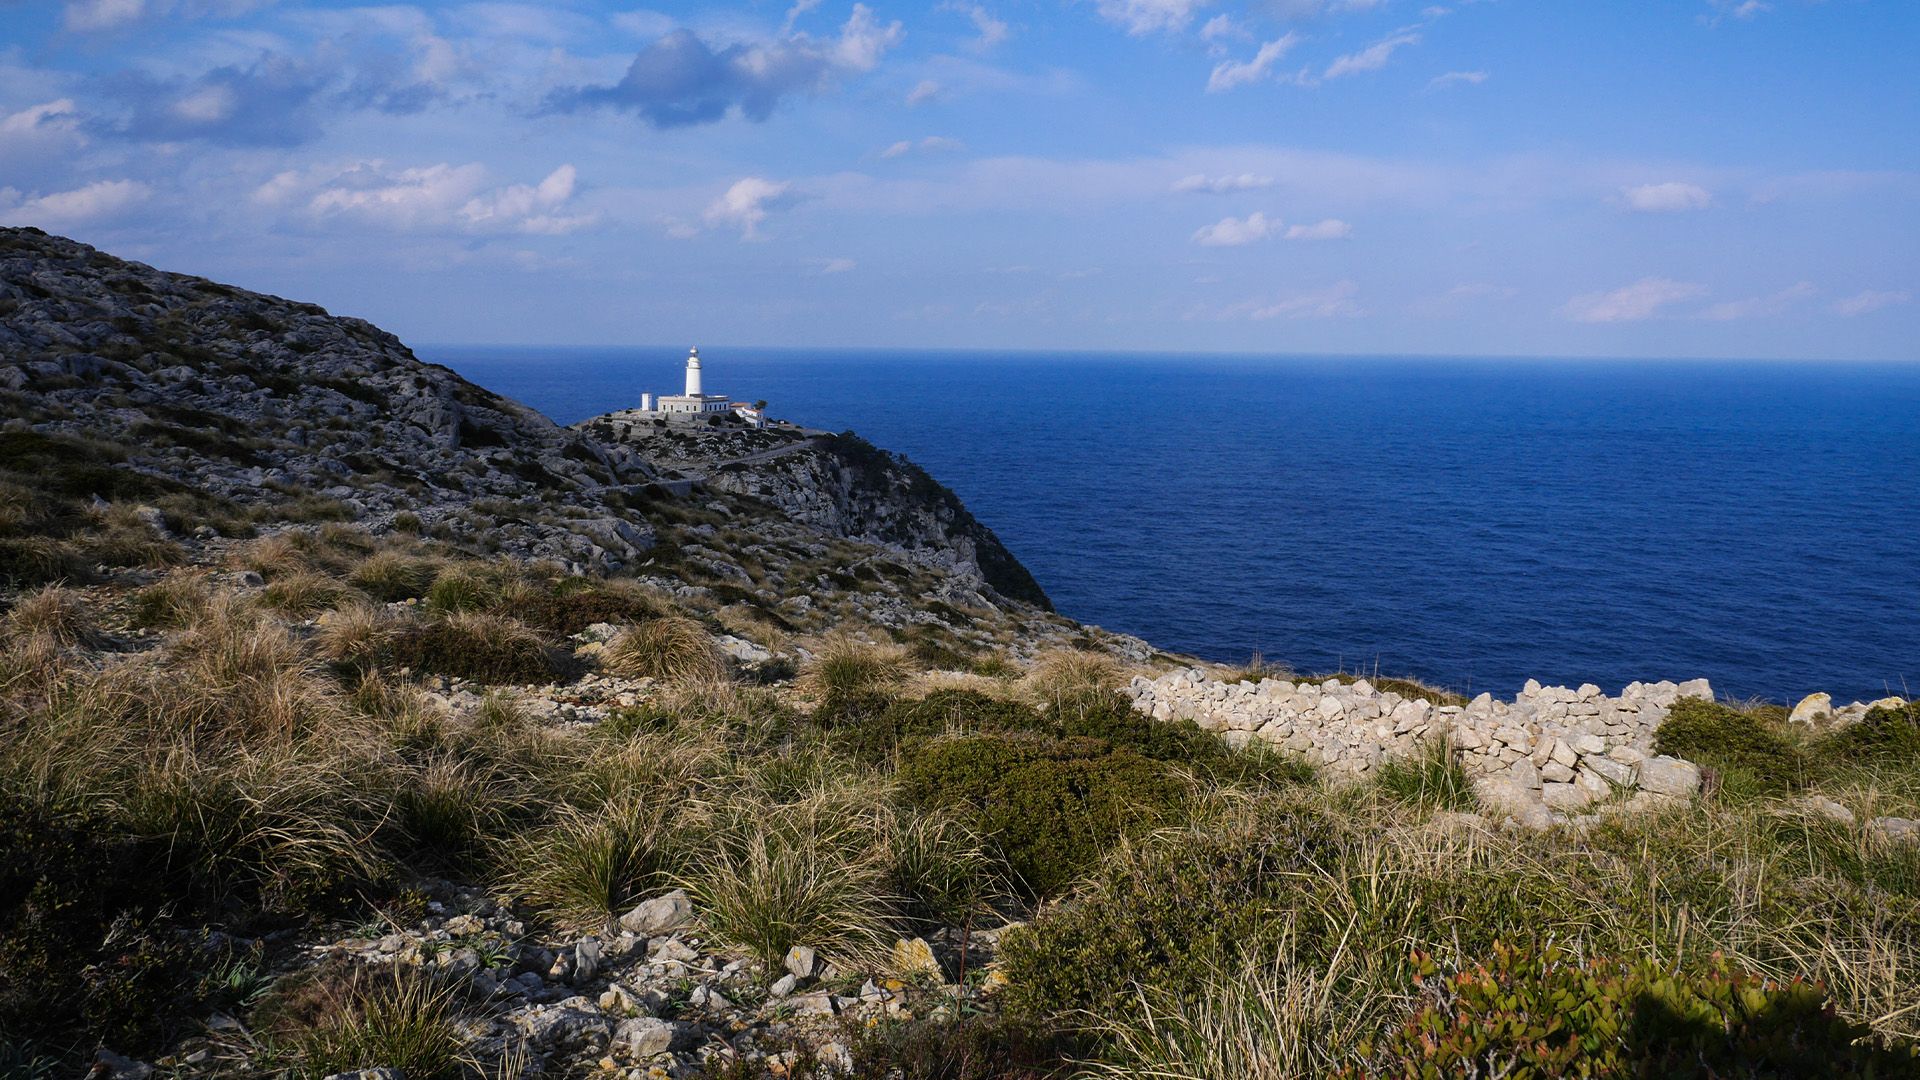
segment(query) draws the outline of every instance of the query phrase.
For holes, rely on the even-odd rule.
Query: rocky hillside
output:
[[[633,460],[665,477],[697,479],[709,488],[755,499],[797,522],[834,536],[884,546],[921,565],[1048,611],[1052,606],[1042,588],[989,528],[975,519],[953,492],[905,457],[879,449],[850,432],[836,435],[790,427],[747,429],[725,425],[699,427],[650,422],[623,411],[576,424],[614,450],[616,461]]]
[[[484,553],[556,561],[568,569],[638,575],[662,587],[758,608],[783,629],[814,630],[851,617],[940,639],[943,648],[1083,638],[1081,627],[1050,615],[1048,599],[1019,561],[945,489],[922,470],[850,436],[790,435],[798,453],[762,459],[733,451],[724,432],[692,451],[601,421],[570,429],[417,357],[391,333],[320,308],[125,261],[35,229],[0,229],[0,482],[11,482],[24,511],[18,537],[0,536],[0,576],[20,583],[71,578],[82,564],[124,564],[132,549],[195,532],[200,539],[301,522],[354,521],[380,532],[394,527]],[[117,534],[126,552],[51,550],[42,541],[85,533],[101,502],[139,513],[152,537],[131,526]]]

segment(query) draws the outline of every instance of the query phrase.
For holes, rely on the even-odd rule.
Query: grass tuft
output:
[[[693,686],[725,682],[728,675],[727,661],[704,628],[699,623],[682,616],[663,616],[624,631],[606,649],[602,663],[610,672],[630,678],[651,678],[672,684]]]

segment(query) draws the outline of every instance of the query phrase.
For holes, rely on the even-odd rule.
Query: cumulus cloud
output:
[[[1639,321],[1653,317],[1670,305],[1697,298],[1706,292],[1704,286],[1663,278],[1649,277],[1611,291],[1584,294],[1570,299],[1560,310],[1563,316],[1577,322],[1604,323]]]
[[[771,211],[791,203],[791,184],[758,177],[748,177],[737,181],[705,210],[704,219],[710,227],[738,227],[743,241],[760,239],[759,227],[766,219]]]
[[[949,151],[961,149],[964,144],[953,138],[941,136],[929,136],[916,140],[900,140],[879,151],[881,157],[887,159],[897,158],[917,151],[923,153]]]
[[[1290,31],[1279,38],[1264,43],[1248,61],[1222,61],[1213,68],[1207,86],[1207,92],[1217,93],[1267,79],[1276,63],[1301,40],[1297,33]]]
[[[478,163],[459,165],[447,163],[396,169],[377,159],[348,165],[281,172],[257,188],[252,197],[258,205],[296,209],[315,221],[348,221],[400,232],[429,231],[555,235],[576,231],[595,222],[594,215],[567,212],[576,192],[577,172],[571,164],[560,165],[537,184],[493,185],[488,168]]]
[[[110,218],[148,199],[152,191],[146,184],[130,180],[98,181],[76,189],[29,196],[12,188],[0,188],[0,222],[59,229]]]
[[[1718,303],[1701,311],[1701,318],[1713,321],[1731,321],[1772,316],[1783,314],[1817,294],[1818,290],[1812,283],[1803,281],[1768,295]]]
[[[906,97],[906,104],[910,107],[915,107],[938,99],[943,94],[943,86],[930,78],[919,82],[911,89]]]
[[[1488,72],[1481,70],[1474,71],[1451,71],[1435,77],[1428,82],[1427,89],[1431,91],[1442,90],[1461,85],[1480,85],[1489,78]]]
[[[1636,211],[1652,213],[1670,213],[1705,209],[1713,203],[1711,193],[1697,185],[1681,182],[1665,182],[1622,188],[1621,195],[1628,207]]]
[[[1096,9],[1101,17],[1125,29],[1130,35],[1139,36],[1183,30],[1190,23],[1196,12],[1206,4],[1207,0],[1097,0]]]
[[[622,80],[610,86],[588,86],[561,90],[550,97],[547,108],[557,111],[607,108],[634,113],[659,128],[713,123],[733,114],[757,121],[766,120],[780,101],[788,95],[819,92],[836,74],[871,72],[885,53],[905,37],[901,22],[880,23],[866,5],[857,3],[836,39],[818,40],[804,34],[790,34],[774,42],[712,45],[689,29],[678,29],[651,43],[634,58]]]
[[[1280,229],[1282,223],[1257,211],[1244,218],[1227,217],[1214,224],[1199,229],[1192,235],[1192,242],[1204,246],[1242,246],[1268,237]]]
[[[1357,52],[1340,56],[1330,63],[1322,77],[1329,80],[1379,70],[1389,62],[1394,52],[1405,46],[1418,43],[1421,37],[1415,33],[1400,33],[1385,39]]]
[[[1273,177],[1246,173],[1215,176],[1192,174],[1175,181],[1171,187],[1171,191],[1183,193],[1225,193],[1271,187],[1275,182]]]
[[[1350,224],[1338,219],[1326,219],[1313,225],[1295,225],[1288,228],[1284,235],[1287,240],[1298,241],[1315,241],[1341,239],[1349,237],[1352,231]]]
[[[1258,303],[1248,307],[1245,314],[1253,320],[1327,318],[1351,318],[1365,313],[1357,301],[1359,287],[1352,280],[1342,280],[1324,288],[1305,291],[1285,296],[1271,303]]]
[[[110,83],[111,92],[127,104],[128,111],[113,127],[118,134],[141,140],[167,142],[199,140],[234,146],[293,146],[318,136],[323,118],[322,101],[334,74],[288,56],[266,55],[250,66],[225,65],[188,79],[164,80],[129,72]]]
[[[1855,295],[1835,301],[1829,310],[1844,317],[1856,317],[1872,313],[1889,307],[1907,304],[1912,301],[1912,294],[1906,291],[1883,291],[1867,290]]]

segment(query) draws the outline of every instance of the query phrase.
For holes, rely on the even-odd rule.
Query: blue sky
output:
[[[1920,359],[1920,5],[1910,0],[1440,0],[946,0],[635,6],[586,0],[363,6],[277,0],[0,0],[0,223],[40,225],[130,257],[320,303],[422,341],[560,344],[705,343],[1298,352]]]

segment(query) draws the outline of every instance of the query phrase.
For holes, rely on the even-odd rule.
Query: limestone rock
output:
[[[691,920],[692,908],[690,899],[684,890],[678,889],[643,902],[618,919],[622,928],[637,935],[648,936],[663,934],[679,928]]]
[[[1694,795],[1700,787],[1701,775],[1698,766],[1678,758],[1662,755],[1645,759],[1636,766],[1636,775],[1639,787],[1653,794],[1684,798]]]
[[[1789,723],[1811,725],[1820,723],[1831,718],[1833,711],[1832,699],[1828,693],[1816,692],[1806,696],[1794,707],[1789,716]]]

